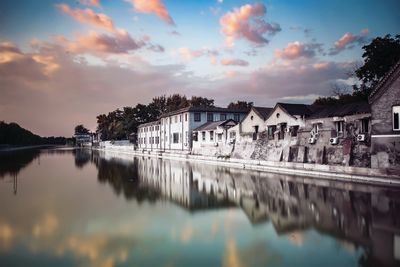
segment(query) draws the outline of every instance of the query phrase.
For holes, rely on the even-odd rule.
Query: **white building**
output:
[[[193,130],[193,134],[192,151],[194,154],[211,155],[228,155],[231,153],[232,147],[230,146],[233,142],[228,134],[228,129],[236,125],[239,123],[231,119],[223,121],[208,122],[197,128]]]
[[[240,123],[234,127],[233,127],[228,130],[230,138],[235,138],[237,142],[241,142],[245,141],[250,142],[259,138],[259,133],[265,130],[265,121],[272,110],[272,108],[264,107],[252,107],[250,111]]]
[[[305,119],[313,113],[313,108],[311,105],[282,103],[277,103],[274,108],[269,115],[265,123],[268,136],[269,139],[273,139],[277,138],[279,140],[285,139],[285,136],[290,137],[297,137],[297,135],[299,128],[303,128],[305,125]]]
[[[208,122],[223,121],[231,119],[237,122],[241,121],[248,111],[214,107],[188,107],[161,115],[159,120],[151,123],[143,124],[138,127],[138,146],[140,149],[153,150],[159,150],[163,151],[168,150],[190,152],[192,148],[192,130]]]

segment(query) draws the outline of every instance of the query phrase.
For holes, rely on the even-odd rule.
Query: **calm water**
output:
[[[347,183],[321,181],[192,163],[140,157],[125,156],[118,158],[112,153],[91,152],[87,150],[46,150],[42,151],[29,151],[0,156],[0,266],[80,266],[99,267],[122,266],[221,266],[225,267],[282,266],[400,266],[400,190]]]

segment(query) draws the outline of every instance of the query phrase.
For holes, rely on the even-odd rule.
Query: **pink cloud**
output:
[[[56,6],[58,7],[58,9],[62,11],[64,13],[70,16],[75,20],[79,22],[84,24],[88,24],[94,26],[110,31],[115,31],[113,20],[105,14],[97,13],[90,9],[80,10],[82,9],[73,9],[68,6],[69,5],[64,4],[60,4]]]
[[[136,50],[142,47],[146,44],[144,40],[134,40],[127,31],[119,29],[111,35],[106,34],[102,34],[92,31],[88,33],[90,34],[80,36],[74,41],[67,43],[67,47],[70,52],[77,53],[107,54],[120,54],[127,53],[131,51]]]
[[[241,7],[240,8],[228,13],[221,17],[220,22],[222,32],[225,36],[225,42],[228,47],[234,46],[234,41],[237,39],[245,39],[255,44],[262,45],[269,42],[264,35],[268,34],[272,35],[281,30],[280,25],[276,23],[268,23],[262,18],[266,13],[266,7],[260,3],[252,5],[248,4]]]
[[[130,0],[133,5],[136,11],[142,13],[154,13],[168,24],[172,25],[176,25],[175,24],[172,18],[169,14],[162,0]]]
[[[219,54],[220,53],[216,50],[208,49],[205,48],[196,50],[194,50],[186,47],[182,47],[178,49],[178,52],[182,59],[186,61],[189,61],[199,57],[206,56],[210,57],[210,60],[211,64],[217,63],[216,62],[216,58]]]
[[[330,50],[330,55],[334,55],[337,54],[343,50],[352,48],[354,43],[362,44],[366,42],[366,38],[369,33],[369,29],[362,29],[359,35],[355,35],[349,32],[346,33],[340,38],[335,42],[334,46],[335,47]]]
[[[249,64],[249,62],[241,59],[222,59],[221,62],[222,65],[229,66],[248,66]]]
[[[316,52],[316,50],[321,50],[321,44],[315,43],[310,43],[306,44],[297,41],[295,42],[288,43],[287,47],[282,49],[276,49],[275,52],[275,58],[291,60],[297,59],[302,57],[306,58],[310,58],[315,56]]]
[[[79,0],[79,4],[80,3],[84,5],[98,7],[100,7],[100,0]]]

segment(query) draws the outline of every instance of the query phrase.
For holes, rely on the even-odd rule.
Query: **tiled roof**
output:
[[[262,107],[257,107],[253,106],[252,108],[265,120],[273,109],[274,108]]]
[[[323,118],[332,117],[340,117],[358,114],[367,114],[371,112],[370,107],[370,105],[366,102],[357,102],[355,103],[343,104],[331,106],[328,106],[321,109],[310,116],[309,119]]]
[[[191,107],[186,107],[178,110],[166,113],[161,115],[160,118],[162,118],[170,116],[175,115],[186,112],[217,112],[236,113],[246,113],[249,111],[247,110],[235,109],[231,109],[219,107],[197,107],[189,106]]]
[[[314,109],[315,108],[310,105],[302,104],[281,103],[277,103],[277,105],[278,105],[291,115],[305,115],[307,116],[312,114]]]
[[[387,87],[384,86],[389,83],[391,81],[400,76],[400,59],[389,71],[378,83],[370,94],[369,98],[369,102],[371,103],[379,91],[383,90]],[[397,73],[397,75],[394,74]]]
[[[228,123],[228,122],[232,122],[236,125],[237,123],[231,119],[227,119],[229,120],[219,121],[208,122],[200,126],[193,130],[194,131],[207,131],[216,129],[219,126],[221,126]]]
[[[139,128],[149,126],[156,125],[160,124],[160,120],[155,120],[157,121],[154,121],[146,123],[141,124],[138,126]]]

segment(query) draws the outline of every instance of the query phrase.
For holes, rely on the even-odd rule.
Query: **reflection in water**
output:
[[[201,164],[144,157],[136,157],[86,150],[47,150],[40,153],[41,164],[31,164],[40,154],[14,154],[0,162],[0,177],[12,177],[23,168],[19,181],[23,186],[17,197],[10,195],[7,187],[0,180],[0,201],[2,209],[0,216],[0,264],[7,266],[221,266],[398,266],[400,258],[400,190],[366,185],[309,179]]]

